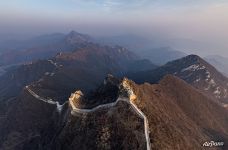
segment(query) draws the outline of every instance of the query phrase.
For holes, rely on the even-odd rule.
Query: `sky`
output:
[[[193,53],[205,55],[216,54],[228,56],[228,0],[0,0],[0,40],[5,40],[13,38],[23,38],[43,34],[58,32],[68,32],[72,30],[97,36],[108,36],[131,33],[141,35],[154,40],[162,41],[163,46],[170,46],[188,53]]]

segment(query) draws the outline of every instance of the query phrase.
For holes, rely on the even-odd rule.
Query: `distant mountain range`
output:
[[[226,76],[228,76],[228,58],[216,55],[211,55],[206,57],[205,58],[206,62],[207,61],[215,67]]]
[[[169,61],[174,60],[185,56],[188,55],[184,53],[174,49],[170,47],[161,47],[161,45],[156,42],[158,41],[151,39],[151,40],[140,36],[134,35],[119,35],[121,36],[106,37],[97,39],[98,42],[101,43],[108,45],[120,45],[125,47],[132,51],[136,54],[142,58],[147,59],[148,59],[153,63],[157,65],[162,65],[168,62]]]
[[[7,50],[19,50],[28,49],[30,48],[44,46],[50,44],[55,44],[60,41],[63,40],[66,35],[62,33],[54,33],[52,34],[42,35],[35,37],[27,39],[19,40],[21,39],[16,40],[12,40],[2,41],[0,45],[0,51]]]
[[[77,32],[73,31],[70,32],[70,33],[66,35],[62,34],[57,34],[45,35],[28,40],[20,42],[16,42],[16,45],[13,41],[9,41],[9,45],[14,45],[16,46],[11,46],[2,50],[2,52],[0,55],[0,65],[7,65],[20,63],[29,62],[33,60],[44,59],[52,57],[56,55],[56,53],[68,51],[71,51],[90,42],[91,38],[87,35],[81,34]]]
[[[142,51],[145,59],[124,47],[98,43],[90,36],[78,33],[74,31],[66,35],[59,34],[42,37],[29,48],[14,50],[2,53],[0,61],[2,65],[19,64],[5,69],[0,78],[0,149],[7,150],[75,150],[80,149],[85,150],[92,149],[134,150],[173,149],[181,150],[204,149],[203,144],[208,141],[228,142],[228,118],[227,113],[228,109],[228,79],[213,66],[197,55],[183,55],[168,48],[157,49],[156,57],[154,52]],[[158,62],[158,57],[164,60],[157,64],[169,62],[161,66],[157,66],[150,62]],[[213,148],[228,149],[227,144]],[[180,59],[168,61],[176,58]]]
[[[56,33],[48,35],[44,35],[26,40],[22,41],[7,41],[0,45],[0,65],[9,65],[27,62],[29,62],[33,60],[44,59],[52,57],[59,52],[71,51],[90,42],[94,43],[98,43],[102,45],[108,45],[112,47],[118,45],[126,48],[130,50],[143,59],[148,59],[153,63],[157,65],[161,65],[166,63],[166,62],[186,56],[184,53],[173,49],[169,47],[160,47],[158,44],[156,47],[156,42],[153,43],[151,40],[135,35],[124,35],[112,37],[103,37],[105,38],[92,37],[88,35],[79,33],[75,31],[71,31],[70,33],[66,34]]]
[[[157,65],[163,65],[168,62],[174,60],[181,58],[185,56],[187,56],[188,55],[184,53],[173,49],[170,47],[161,47],[159,48],[152,48],[144,50],[137,51],[136,54],[137,54],[143,58],[146,59],[150,60],[152,62]]]

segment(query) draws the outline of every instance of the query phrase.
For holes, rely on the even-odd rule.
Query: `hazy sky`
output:
[[[192,52],[202,54],[219,54],[228,56],[228,0],[0,0],[0,39],[6,39],[14,37],[22,37],[55,32],[67,32],[71,30],[76,30],[80,32],[96,35],[115,35],[125,33],[132,33],[141,34],[145,36],[156,38],[163,41],[167,46],[169,45],[175,48],[182,49],[187,52]]]

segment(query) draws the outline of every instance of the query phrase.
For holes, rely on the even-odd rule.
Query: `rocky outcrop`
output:
[[[131,102],[134,102],[137,98],[137,97],[134,92],[133,89],[134,88],[130,85],[134,82],[126,78],[124,78],[121,83],[120,86],[120,91],[121,91],[123,96],[127,96]]]
[[[77,108],[81,108],[83,101],[83,95],[82,91],[78,90],[80,91],[76,91],[75,93],[72,93],[69,99],[69,106],[73,109]]]

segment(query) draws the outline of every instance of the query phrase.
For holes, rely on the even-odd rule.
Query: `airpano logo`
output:
[[[203,143],[203,146],[206,147],[219,147],[224,146],[224,142],[219,142],[211,141],[209,142],[207,141]]]

